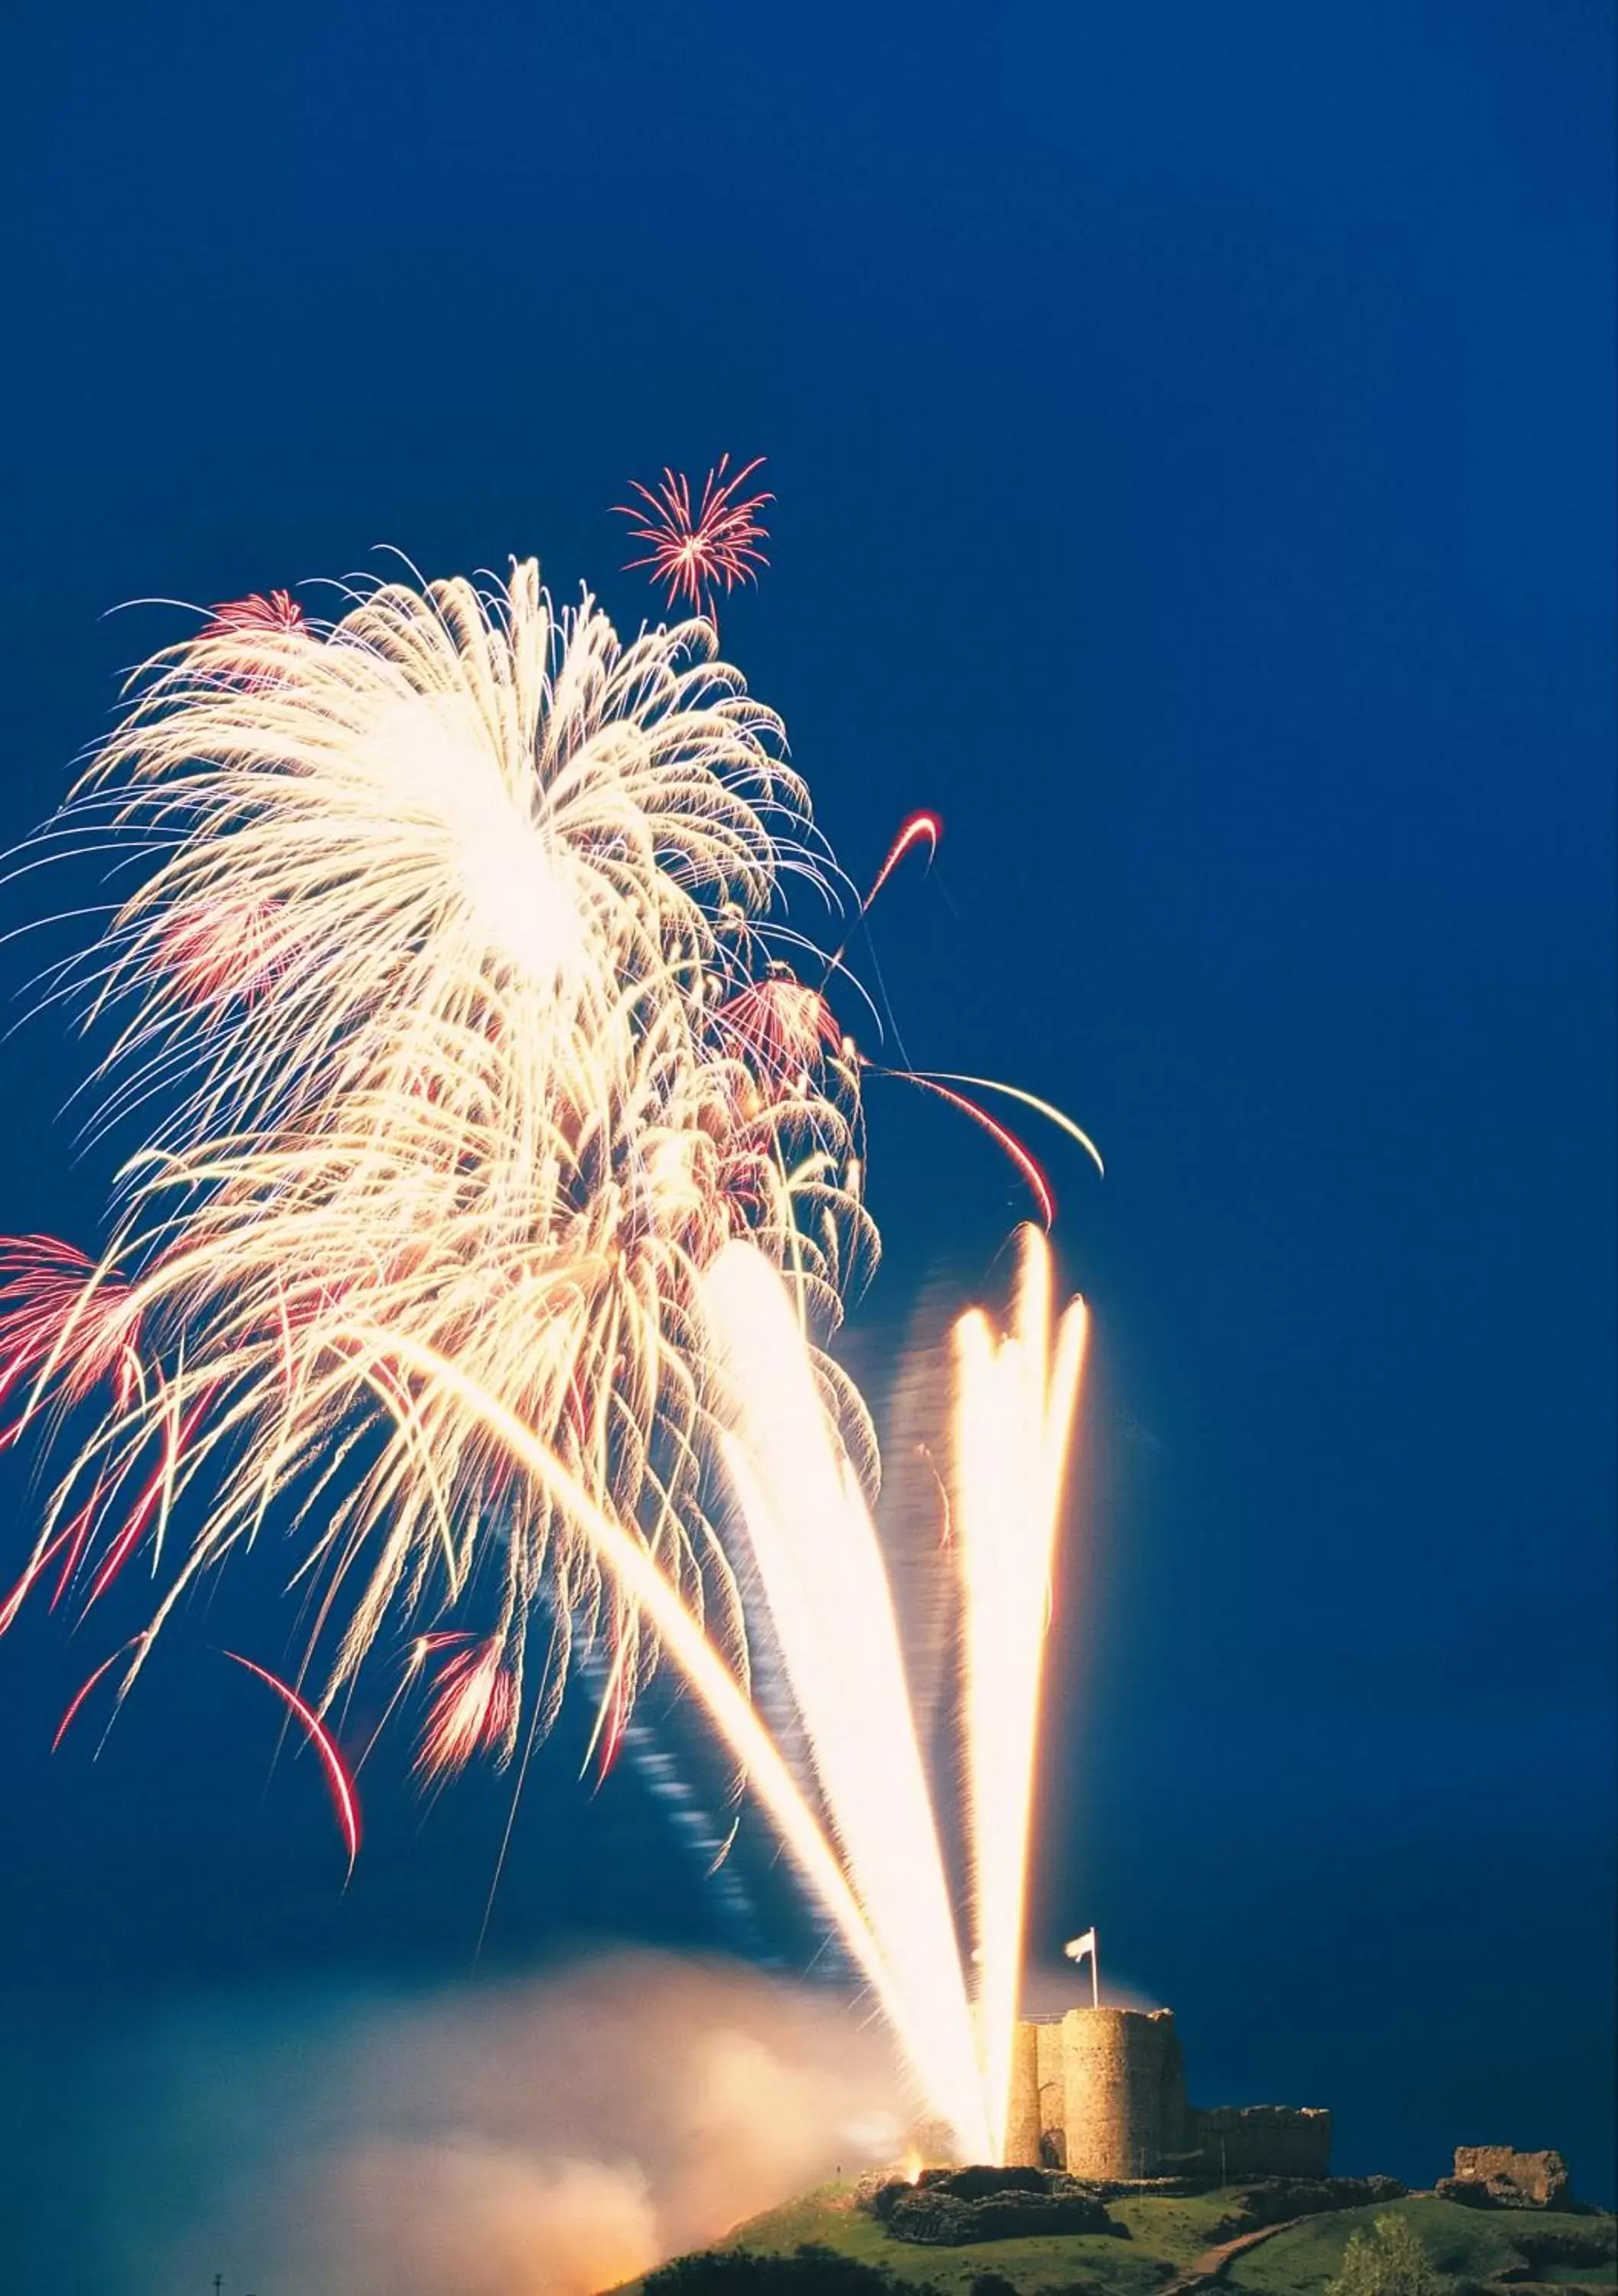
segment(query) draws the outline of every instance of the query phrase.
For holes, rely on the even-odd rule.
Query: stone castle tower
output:
[[[1058,2168],[1096,2180],[1133,2181],[1163,2177],[1323,2176],[1329,2164],[1331,2119],[1328,2112],[1274,2106],[1199,2111],[1187,2104],[1182,2056],[1171,2012],[1080,2006],[1055,2021],[1024,2021],[1017,2028],[1006,2150],[1007,2164]]]

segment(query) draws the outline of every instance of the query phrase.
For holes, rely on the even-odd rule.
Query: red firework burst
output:
[[[751,985],[719,1008],[718,1018],[724,1030],[735,1040],[774,1078],[811,1066],[823,1051],[836,1051],[842,1041],[841,1029],[821,994],[784,971]]]
[[[300,603],[285,589],[275,589],[267,597],[258,593],[215,606],[211,621],[205,625],[201,636],[212,638],[237,632],[278,631],[295,632],[307,629],[307,618]]]
[[[289,645],[312,640],[314,635],[300,603],[288,591],[277,588],[266,596],[257,594],[215,606],[212,618],[199,633],[201,640],[211,641],[208,664],[212,676],[251,693],[271,691],[284,675],[284,656]]]
[[[737,492],[765,459],[759,456],[729,479],[727,454],[708,474],[694,513],[691,481],[665,468],[661,484],[654,489],[632,481],[632,489],[642,500],[636,505],[613,505],[614,512],[641,522],[633,529],[634,537],[652,545],[649,554],[628,562],[626,570],[648,566],[654,579],[668,582],[670,610],[683,595],[700,612],[722,584],[727,593],[740,581],[757,581],[757,570],[769,562],[758,545],[768,534],[755,514],[775,497],[766,491],[738,500]]]
[[[200,1005],[219,1004],[234,999],[254,1004],[282,977],[292,957],[292,941],[271,904],[259,900],[186,904],[175,908],[165,926],[160,943],[160,959],[189,1001]]]
[[[135,1371],[138,1328],[127,1312],[127,1282],[118,1271],[100,1271],[86,1255],[54,1237],[37,1235],[0,1238],[0,1398],[60,1354],[57,1375],[64,1394],[77,1400],[109,1374],[122,1384]],[[0,1440],[2,1446],[15,1430],[8,1430]]]

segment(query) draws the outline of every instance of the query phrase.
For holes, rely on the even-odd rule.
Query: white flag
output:
[[[1079,1964],[1088,1955],[1094,1962],[1096,1951],[1096,1932],[1093,1926],[1080,1936],[1069,1941],[1064,1948],[1064,1956]]]

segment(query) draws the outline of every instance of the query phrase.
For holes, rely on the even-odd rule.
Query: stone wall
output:
[[[1565,2202],[1570,2182],[1564,2157],[1553,2151],[1523,2152],[1506,2146],[1457,2147],[1453,2177],[1441,2180],[1437,2188],[1444,2197],[1476,2204],[1557,2209]]]
[[[1051,2030],[1025,2020],[1018,2023],[1014,2038],[1011,2090],[1006,2143],[1006,2164],[1012,2167],[1031,2168],[1040,2166],[1040,2123],[1038,2080],[1038,2037],[1042,2030]]]
[[[1035,2026],[1037,2090],[1039,2120],[1039,2165],[1048,2169],[1066,2168],[1066,2087],[1062,2023],[1058,2021]]]
[[[1007,2128],[1006,2165],[1028,2168],[1063,2169],[1066,2164],[1066,2087],[1062,2022],[1055,2020],[1020,2022],[1014,2047],[1011,2100]]]
[[[1331,2145],[1331,2113],[1326,2110],[1276,2106],[1189,2110],[1186,2119],[1184,2172],[1224,2183],[1251,2177],[1320,2177],[1328,2174]]]

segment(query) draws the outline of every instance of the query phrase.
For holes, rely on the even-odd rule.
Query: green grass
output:
[[[864,2263],[882,2266],[904,2284],[930,2284],[945,2296],[966,2296],[975,2275],[992,2269],[1027,2296],[1080,2290],[1087,2296],[1152,2296],[1174,2273],[1209,2249],[1217,2221],[1228,2211],[1240,2188],[1177,2199],[1134,2198],[1109,2202],[1111,2215],[1129,2228],[1129,2240],[1102,2234],[1039,2236],[949,2248],[911,2245],[890,2237],[879,2223],[853,2207],[849,2188],[832,2184],[738,2226],[713,2246],[761,2254],[790,2252],[801,2243],[815,2243]],[[1337,2270],[1351,2234],[1391,2211],[1409,2218],[1441,2270],[1477,2284],[1523,2263],[1511,2235],[1575,2227],[1588,2234],[1592,2218],[1533,2212],[1531,2218],[1482,2212],[1418,2194],[1400,2202],[1335,2212],[1277,2234],[1234,2261],[1227,2280],[1233,2296],[1318,2296]],[[1544,2266],[1534,2285],[1612,2284],[1612,2267]],[[620,2296],[639,2296],[636,2281]]]
[[[1218,2219],[1224,2203],[1217,2194],[1174,2202],[1128,2202],[1112,2205],[1112,2214],[1130,2226],[1130,2241],[1105,2234],[1045,2235],[950,2248],[912,2245],[890,2237],[879,2223],[854,2207],[847,2186],[825,2186],[738,2226],[713,2246],[757,2253],[791,2252],[801,2243],[815,2243],[862,2262],[883,2267],[902,2283],[929,2284],[948,2296],[966,2296],[975,2275],[992,2269],[1028,2291],[1081,2285],[1101,2296],[1151,2296],[1178,2266],[1208,2246],[1207,2228]],[[632,2296],[641,2284],[635,2282],[621,2296]]]
[[[1370,2230],[1378,2216],[1393,2213],[1409,2219],[1440,2270],[1474,2282],[1485,2282],[1521,2266],[1522,2259],[1512,2241],[1514,2228],[1527,2236],[1564,2228],[1589,2231],[1591,2218],[1538,2211],[1518,2218],[1506,2212],[1484,2212],[1418,2194],[1398,2202],[1336,2212],[1302,2223],[1236,2259],[1227,2278],[1232,2289],[1257,2292],[1257,2296],[1317,2296],[1338,2270],[1347,2242],[1356,2229]],[[1574,2285],[1600,2282],[1612,2267],[1589,2266],[1566,2273]],[[1554,2282],[1566,2268],[1546,2267],[1546,2279]]]
[[[802,2242],[817,2242],[838,2253],[885,2267],[902,2282],[928,2284],[949,2296],[965,2296],[976,2275],[992,2268],[1019,2286],[1031,2289],[1081,2282],[1107,2296],[1150,2296],[1168,2276],[1163,2264],[1169,2251],[1154,2242],[1151,2249],[1106,2234],[1045,2235],[952,2248],[916,2246],[891,2238],[878,2222],[852,2206],[847,2188],[828,2186],[738,2227],[716,2246],[764,2253],[790,2251]],[[1197,2253],[1207,2241],[1187,2229],[1173,2260]],[[1202,2209],[1201,2202],[1178,2204],[1186,2209]],[[1211,2223],[1220,2212],[1216,2207],[1203,2220]]]

